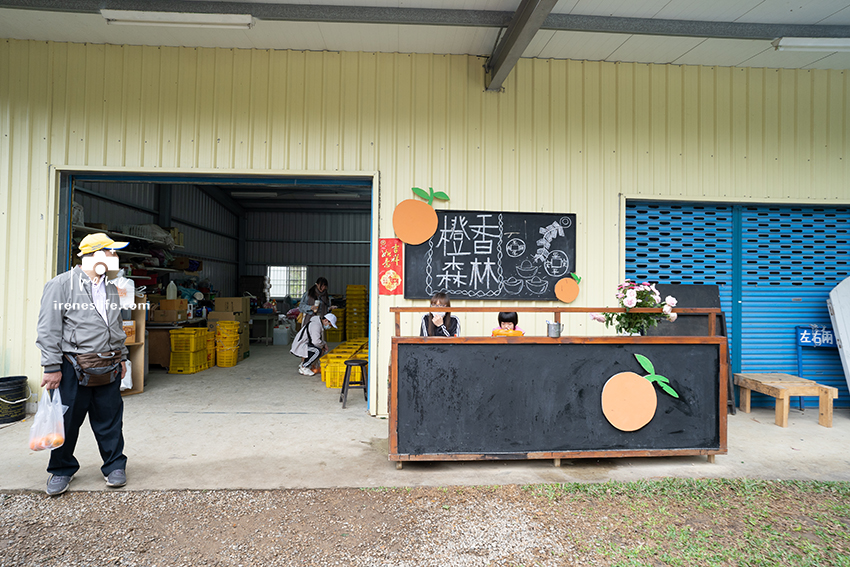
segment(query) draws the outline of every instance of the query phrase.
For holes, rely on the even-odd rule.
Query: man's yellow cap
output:
[[[105,248],[108,249],[120,249],[126,247],[130,242],[116,242],[103,233],[94,233],[86,236],[80,243],[80,251],[77,256],[83,256]]]

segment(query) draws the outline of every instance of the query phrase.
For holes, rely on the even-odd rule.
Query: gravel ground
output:
[[[379,566],[594,565],[589,556],[573,549],[570,534],[574,529],[593,530],[592,522],[580,522],[564,513],[545,514],[539,509],[542,502],[517,487],[481,488],[364,490],[352,489],[251,491],[103,492],[70,492],[56,498],[34,493],[0,494],[0,566],[191,566],[200,565],[231,566],[322,565]]]
[[[177,567],[182,566],[365,566],[374,567],[519,566],[755,565],[850,565],[850,484],[725,480],[668,479],[624,484],[372,489],[164,491],[72,491],[54,498],[36,492],[0,492],[0,567],[107,566]]]

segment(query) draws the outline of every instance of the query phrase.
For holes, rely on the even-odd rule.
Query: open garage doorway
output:
[[[144,358],[142,379],[145,389],[171,386],[191,372],[194,385],[204,384],[203,372],[211,373],[204,391],[227,382],[227,373],[237,376],[247,400],[261,398],[264,391],[252,391],[269,380],[259,380],[258,373],[270,373],[281,379],[297,375],[299,359],[289,352],[289,341],[298,323],[291,319],[305,289],[269,285],[270,267],[298,267],[306,288],[322,277],[329,281],[328,291],[338,311],[339,329],[328,337],[329,347],[350,347],[349,340],[357,339],[357,356],[368,360],[375,323],[370,291],[375,289],[372,265],[376,262],[377,223],[372,220],[377,206],[377,173],[356,173],[343,175],[198,172],[133,172],[57,170],[58,203],[57,274],[72,267],[79,241],[90,232],[105,231],[115,240],[131,242],[120,254],[121,262],[138,287],[144,286],[148,299],[166,296],[169,282],[178,288],[178,299],[188,303],[184,314],[168,314],[180,303],[149,312],[145,323]],[[215,299],[243,297],[250,294],[250,327],[240,341],[248,345],[235,367],[193,371],[202,363],[189,357],[179,368],[174,365],[169,335],[172,329],[207,328],[214,318],[210,313],[245,312],[237,306],[226,306]],[[346,296],[354,291],[367,298],[369,318],[345,321]],[[348,397],[373,415],[377,412],[370,394],[368,405],[358,393]],[[326,388],[326,395],[335,398],[340,392],[335,382]],[[314,380],[324,384],[319,373]]]

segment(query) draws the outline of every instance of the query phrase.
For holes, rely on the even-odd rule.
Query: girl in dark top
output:
[[[429,336],[452,337],[459,336],[460,330],[460,324],[458,318],[446,310],[450,307],[450,301],[448,297],[445,293],[438,292],[433,295],[430,301],[430,306],[435,309],[430,313],[423,315],[420,332],[420,336]]]

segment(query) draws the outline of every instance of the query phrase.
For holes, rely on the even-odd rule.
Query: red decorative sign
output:
[[[378,273],[379,295],[399,295],[403,294],[402,265],[403,249],[401,240],[396,238],[381,238],[379,241]]]

